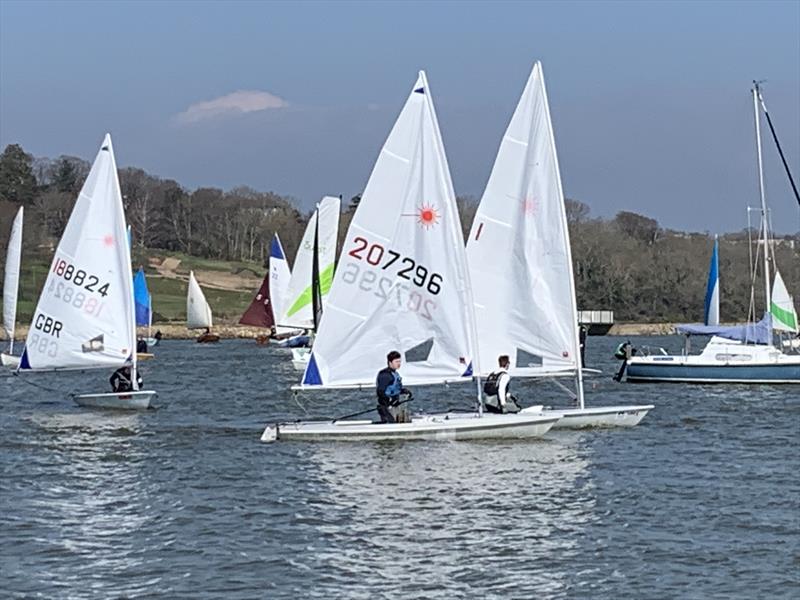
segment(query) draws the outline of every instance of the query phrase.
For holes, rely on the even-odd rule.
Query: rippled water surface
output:
[[[249,341],[225,341],[215,347],[168,340],[156,349],[157,359],[143,366],[146,387],[159,390],[158,409],[136,414],[92,411],[76,407],[64,394],[100,390],[110,372],[0,378],[0,588],[3,596],[57,598],[618,598],[797,597],[800,586],[800,387],[619,385],[609,380],[619,364],[609,357],[619,339],[590,337],[589,361],[606,373],[587,383],[589,404],[654,403],[657,407],[636,429],[553,433],[535,442],[258,443],[261,430],[268,420],[341,415],[370,405],[373,398],[353,392],[293,398],[287,387],[297,379],[285,350],[257,347]],[[417,409],[469,406],[471,386],[417,389]],[[523,400],[556,404],[562,395],[551,385],[513,382]],[[679,349],[679,339],[646,340]]]

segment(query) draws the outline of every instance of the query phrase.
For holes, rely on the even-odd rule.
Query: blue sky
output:
[[[457,193],[480,197],[500,140],[534,60],[543,61],[566,195],[587,202],[595,215],[606,216],[628,209],[657,218],[663,226],[713,232],[738,230],[746,225],[745,205],[757,203],[750,81],[766,78],[765,97],[796,178],[800,177],[800,2],[427,3],[93,2],[20,2],[0,1],[0,145],[16,142],[37,156],[93,156],[105,130],[113,133],[119,164],[138,166],[160,176],[173,178],[188,187],[245,185],[295,196],[305,208],[327,192],[350,197],[363,188],[378,152],[421,67],[428,73]],[[800,231],[800,215],[770,141],[765,144],[769,200],[778,230]]]

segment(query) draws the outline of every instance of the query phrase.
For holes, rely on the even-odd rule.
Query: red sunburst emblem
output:
[[[103,244],[108,247],[113,247],[114,243],[114,237],[109,234],[103,237]]]
[[[418,209],[417,216],[417,222],[427,229],[438,223],[439,219],[439,215],[434,207],[428,205],[424,205]]]
[[[536,214],[538,206],[538,201],[532,196],[522,198],[521,203],[523,212],[527,215],[532,215]]]

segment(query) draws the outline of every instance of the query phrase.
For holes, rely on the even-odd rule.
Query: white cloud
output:
[[[288,106],[287,102],[281,98],[265,91],[253,91],[241,90],[210,100],[191,104],[186,110],[175,116],[176,121],[183,124],[189,124],[212,118],[281,108]]]

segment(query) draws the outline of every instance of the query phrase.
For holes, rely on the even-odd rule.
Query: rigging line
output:
[[[47,387],[30,380],[24,377],[20,377],[16,371],[12,376],[19,377],[20,381],[32,386],[43,390],[52,393],[64,394],[68,394],[67,390],[62,389],[58,389]]]
[[[795,198],[800,206],[800,195],[792,175],[776,133],[775,129],[758,86],[756,86],[760,103],[763,110],[774,141],[785,170],[790,182]]]

